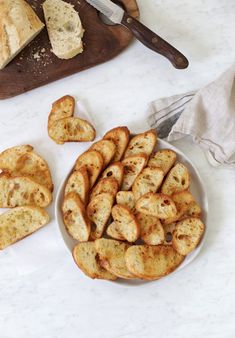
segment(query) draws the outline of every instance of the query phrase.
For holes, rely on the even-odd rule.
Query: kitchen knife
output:
[[[188,67],[188,61],[186,57],[171,45],[163,39],[141,23],[135,19],[126,12],[120,7],[111,1],[109,0],[85,0],[90,4],[107,17],[113,22],[124,26],[130,30],[136,38],[140,41],[146,46],[156,52],[164,56],[172,63],[175,68],[180,69],[184,69]]]

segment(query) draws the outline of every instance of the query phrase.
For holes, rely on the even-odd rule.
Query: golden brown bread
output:
[[[104,167],[106,167],[112,159],[114,157],[116,149],[116,146],[114,142],[110,140],[101,140],[99,141],[98,141],[93,144],[90,149],[98,151],[102,156],[104,160]]]
[[[141,155],[136,155],[130,156],[126,158],[122,161],[124,168],[123,182],[122,183],[121,190],[126,191],[128,191],[132,186],[136,178],[147,164],[147,155],[143,154],[139,154]]]
[[[91,194],[90,195],[90,200],[91,200],[96,196],[102,193],[104,193],[106,192],[111,194],[115,197],[117,193],[119,186],[118,188],[118,183],[116,179],[111,177],[107,177],[98,181],[98,182],[92,190]]]
[[[89,277],[93,279],[116,280],[117,278],[116,276],[110,273],[110,272],[100,266],[98,258],[98,254],[95,247],[95,242],[85,242],[83,243],[79,243],[74,247],[73,252],[73,257],[75,262],[80,269]]]
[[[136,203],[136,210],[141,213],[148,215],[154,216],[160,219],[165,219],[176,216],[177,212],[177,210],[175,204],[171,198],[167,195],[162,194],[158,193],[147,193],[147,194],[141,197]]]
[[[79,195],[74,192],[71,192],[65,196],[62,206],[63,218],[65,224],[68,232],[73,238],[81,242],[88,241],[90,234],[91,229],[91,225],[89,220],[86,214],[86,210],[83,203],[79,197]]]
[[[150,156],[157,142],[157,135],[155,130],[150,130],[143,133],[136,135],[132,138],[131,139],[128,145],[124,155],[124,159],[130,156],[142,154],[142,153],[146,155],[147,157]]]
[[[148,161],[148,166],[152,168],[156,168],[157,167],[163,170],[164,174],[164,176],[166,175],[176,162],[177,156],[175,152],[169,149],[163,149],[154,153],[150,158],[149,163]]]
[[[163,183],[161,190],[161,192],[168,195],[172,195],[173,193],[181,191],[186,190],[189,188],[190,182],[190,177],[189,172],[187,168],[184,164],[180,163],[177,163],[170,171],[167,176]]]
[[[109,224],[106,230],[106,234],[113,239],[120,240],[120,241],[124,241],[126,240],[124,236],[120,233],[120,228],[118,223],[115,223],[114,221],[110,224]]]
[[[127,269],[125,261],[125,254],[126,250],[131,246],[129,244],[113,240],[103,238],[95,241],[95,243],[96,249],[99,255],[100,263],[103,267],[111,273],[121,278],[128,279],[135,278],[135,276],[130,272]]]
[[[45,225],[49,222],[49,216],[45,210],[41,208],[37,207],[29,206],[24,206],[22,207],[17,207],[6,212],[0,215],[0,250],[5,248],[10,245],[28,236]]]
[[[134,213],[135,213],[135,200],[134,195],[132,191],[119,191],[116,195],[116,200],[117,204],[123,205],[127,207]]]
[[[158,245],[163,243],[165,238],[164,231],[164,230],[160,221],[157,217],[152,216],[139,213],[137,213],[136,218],[140,226],[140,237],[146,244],[153,245]]]
[[[127,249],[125,256],[126,265],[128,270],[138,277],[142,279],[149,280],[155,280],[165,276],[172,272],[181,264],[185,257],[176,252],[173,247],[169,246],[161,245],[156,246],[142,245],[131,246],[131,247]]]
[[[114,162],[119,161],[120,161],[125,151],[129,141],[130,133],[128,128],[126,127],[118,127],[112,129],[105,134],[103,138],[104,139],[113,141],[116,146],[116,151],[114,156],[113,159]]]
[[[115,162],[111,164],[102,172],[101,178],[107,178],[105,177],[111,178],[111,177],[116,179],[119,185],[119,188],[122,184],[124,172],[124,167],[122,163],[120,162]]]
[[[74,115],[75,101],[73,97],[68,95],[66,95],[57,100],[52,104],[52,108],[49,115],[48,120],[48,127],[50,127],[53,123],[54,122],[61,119],[71,117]]]
[[[88,200],[89,188],[90,188],[89,177],[87,171],[85,167],[81,167],[81,168],[77,170],[72,172],[72,173],[69,177],[66,183],[65,190],[65,196],[70,193],[74,192],[79,195],[80,199],[85,206]]]
[[[44,186],[39,184],[30,178],[28,177],[12,177],[5,174],[0,174],[0,208],[12,208],[18,206],[32,205],[33,206],[46,207],[50,204],[52,200],[52,196],[51,191]]]

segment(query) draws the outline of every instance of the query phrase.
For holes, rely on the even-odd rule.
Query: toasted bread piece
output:
[[[4,213],[0,215],[0,249],[3,249],[12,244],[18,241],[31,234],[45,225],[49,222],[49,216],[45,210],[41,208],[37,207],[27,206],[22,207],[17,207]]]
[[[59,144],[63,144],[66,142],[89,142],[95,140],[96,133],[94,127],[87,121],[77,117],[65,117],[67,118],[60,119],[53,122],[48,129],[48,134],[52,140]]]
[[[154,216],[160,219],[164,219],[168,218],[173,217],[177,214],[177,210],[175,204],[172,199],[168,196],[163,194],[157,193],[148,193],[140,198],[137,202],[136,205],[136,210],[141,213]]]
[[[176,153],[173,151],[169,149],[162,149],[153,154],[150,158],[149,163],[148,161],[148,166],[152,168],[156,168],[157,167],[163,170],[165,176],[173,166],[175,164],[177,157]]]
[[[173,223],[165,225],[163,225],[164,231],[164,237],[165,235],[164,244],[167,245],[172,245],[173,233],[176,227],[176,222]]]
[[[122,161],[122,163],[124,167],[124,173],[122,185],[121,190],[126,191],[128,191],[132,186],[136,178],[146,165],[147,163],[147,155],[143,154],[139,154],[141,155],[134,155],[127,158]]]
[[[145,280],[155,280],[167,275],[172,272],[181,264],[185,257],[176,252],[173,247],[169,246],[161,245],[156,246],[142,245],[137,245],[131,247],[127,249],[125,256],[126,265],[128,270],[138,277]]]
[[[65,195],[70,194],[68,193],[74,192],[79,195],[80,199],[85,206],[88,200],[89,188],[90,187],[89,178],[87,171],[85,167],[81,167],[79,170],[73,171],[71,175],[69,177],[66,183],[65,190]]]
[[[147,155],[147,157],[150,156],[156,145],[157,141],[157,135],[155,130],[150,130],[143,133],[137,135],[132,138],[129,143],[124,155],[124,159],[130,156],[142,154],[143,153]]]
[[[172,195],[173,193],[181,191],[186,190],[189,188],[190,182],[190,177],[189,172],[185,165],[181,163],[177,163],[170,171],[167,176],[163,183],[161,190],[161,192],[168,195]]]
[[[49,190],[53,191],[53,185],[49,167],[45,160],[40,156],[33,151],[33,147],[29,145],[20,145],[22,146],[17,146],[7,149],[0,154],[0,169],[5,172],[8,172],[12,177],[23,176],[27,176],[31,178],[38,183],[46,186]]]
[[[119,187],[121,186],[123,179],[124,171],[124,167],[122,163],[121,162],[117,162],[110,164],[103,172],[100,178],[107,178],[105,177],[111,178],[111,177],[116,179],[119,185]]]
[[[96,250],[97,250],[100,260],[100,264],[107,270],[111,273],[121,278],[128,279],[135,278],[135,276],[127,270],[125,260],[125,254],[126,250],[131,246],[129,244],[113,240],[103,238],[95,241]]]
[[[205,226],[200,219],[191,217],[183,220],[177,223],[176,226],[174,233],[173,231],[173,236],[172,245],[178,253],[185,256],[194,250],[198,245],[203,235],[205,230]]]
[[[90,196],[90,200],[91,200],[96,196],[102,193],[109,193],[113,195],[115,197],[119,188],[118,183],[116,179],[111,177],[107,177],[98,181],[98,182],[93,189]]]
[[[116,196],[116,200],[117,204],[123,205],[127,207],[134,213],[135,213],[135,200],[134,195],[132,191],[119,191]]]
[[[52,196],[51,191],[44,186],[39,184],[30,178],[28,177],[11,177],[5,174],[0,174],[0,208],[12,208],[18,206],[23,206],[28,205],[42,207],[46,207],[50,204],[52,200]]]
[[[116,147],[115,143],[113,141],[109,140],[101,140],[97,142],[96,142],[92,145],[90,149],[98,151],[102,156],[104,160],[104,167],[108,167],[107,166],[115,155]]]
[[[63,219],[67,230],[70,235],[76,240],[83,242],[88,241],[91,229],[91,225],[86,213],[85,207],[80,198],[79,195],[74,192],[69,192],[65,197],[62,205]]]
[[[120,232],[119,224],[117,224],[114,222],[112,222],[107,228],[106,233],[108,236],[114,239],[122,241],[125,241],[125,238]]]
[[[53,123],[53,122],[64,118],[71,117],[75,114],[74,113],[75,101],[73,97],[68,95],[66,95],[57,100],[52,104],[52,108],[49,115],[48,120],[48,127],[50,127]]]
[[[138,239],[140,232],[140,226],[133,213],[126,207],[122,205],[115,205],[112,209],[112,216],[117,227],[118,232],[129,242],[134,242]]]
[[[195,202],[191,203],[187,211],[187,216],[192,217],[200,218],[201,216],[202,211],[200,206],[194,201]]]
[[[93,198],[89,204],[87,208],[87,213],[90,220],[94,223],[96,227],[94,231],[92,231],[91,236],[92,239],[96,239],[101,237],[109,220],[111,213],[112,208],[114,201],[114,197],[112,194],[108,193],[101,193]]]
[[[102,155],[97,151],[93,150],[89,150],[87,151],[81,155],[80,155],[76,161],[75,168],[73,169],[77,170],[84,166],[85,166],[86,169],[88,173],[90,182],[90,188],[92,188],[102,170],[104,162]]]
[[[103,138],[104,139],[113,141],[116,146],[116,150],[113,159],[114,162],[119,161],[120,161],[125,151],[129,141],[130,133],[129,129],[126,127],[118,127],[113,129],[112,129],[105,134]]]
[[[157,192],[162,183],[164,176],[164,175],[163,171],[159,168],[151,168],[147,167],[142,170],[142,171],[136,178],[132,187],[132,190],[136,201],[142,196],[150,192]]]
[[[75,262],[82,271],[89,277],[93,279],[116,280],[117,278],[116,276],[112,274],[108,271],[101,267],[98,260],[98,255],[95,246],[95,242],[83,242],[85,243],[80,243],[75,246],[73,250],[73,257]]]
[[[164,234],[164,230],[160,221],[157,217],[152,216],[139,213],[135,216],[137,220],[140,225],[140,237],[146,244],[153,245],[158,245],[164,242],[165,237]]]
[[[192,194],[188,191],[181,191],[171,195],[171,197],[175,204],[177,209],[177,214],[173,217],[163,220],[163,225],[165,225],[173,223],[179,220],[180,220],[187,215],[187,211],[188,211],[191,205],[195,203]]]

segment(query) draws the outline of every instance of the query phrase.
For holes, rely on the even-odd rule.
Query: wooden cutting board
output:
[[[84,0],[69,0],[68,2],[74,5],[74,7],[79,13],[85,32],[83,40],[84,42],[84,52],[69,60],[62,60],[56,57],[51,51],[51,47],[46,28],[10,63],[4,69],[0,71],[0,99],[9,98],[67,76],[97,65],[111,59],[121,52],[132,41],[132,34],[126,29],[119,25],[110,26],[102,22],[97,11]],[[137,4],[135,0],[121,0],[119,1],[124,7],[128,13],[136,18],[140,15]],[[27,0],[44,23],[44,18],[41,5],[45,0]]]

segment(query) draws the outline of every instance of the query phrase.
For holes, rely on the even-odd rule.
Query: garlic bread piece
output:
[[[65,190],[65,196],[71,192],[75,192],[80,198],[83,204],[86,205],[87,201],[88,201],[89,187],[90,187],[89,178],[87,171],[85,167],[81,167],[79,170],[73,171],[71,175],[69,177],[66,183]]]
[[[14,243],[28,236],[45,225],[49,222],[49,216],[45,210],[41,208],[37,207],[29,206],[24,206],[22,207],[17,207],[6,212],[0,215],[0,250],[1,250]]]
[[[108,167],[107,166],[115,155],[116,147],[113,141],[109,140],[102,140],[98,141],[93,144],[90,149],[98,151],[102,156],[104,160],[104,167]]]
[[[82,242],[84,243],[79,243],[74,247],[73,252],[73,256],[74,260],[77,265],[84,273],[84,274],[93,279],[115,280],[118,278],[105,269],[100,266],[98,259],[98,254],[95,247],[95,242]]]
[[[167,176],[163,183],[161,190],[161,192],[168,195],[172,195],[173,193],[181,191],[186,190],[189,188],[190,182],[190,177],[189,172],[187,168],[184,164],[180,163],[177,163],[170,171]]]
[[[140,226],[140,237],[146,244],[153,245],[158,245],[163,243],[165,238],[164,234],[164,230],[160,221],[157,217],[143,214],[139,213],[137,213],[136,218]]]
[[[205,230],[205,226],[200,219],[191,217],[183,220],[177,223],[175,229],[173,233],[172,245],[178,253],[185,256],[191,252],[197,247],[201,240]]]
[[[106,230],[106,234],[113,239],[119,240],[121,241],[125,241],[125,237],[120,233],[120,229],[118,224],[113,221],[107,228]]]
[[[172,245],[173,233],[175,231],[176,225],[177,224],[175,221],[174,223],[163,225],[164,231],[164,237],[165,235],[164,244],[167,245]]]
[[[53,122],[64,118],[71,117],[75,114],[74,113],[75,101],[73,97],[69,95],[66,95],[57,100],[52,104],[52,106],[48,119],[48,127],[50,127],[53,123]]]
[[[100,262],[101,265],[107,270],[111,273],[121,278],[128,279],[135,278],[135,276],[130,272],[127,269],[125,261],[125,255],[126,251],[130,246],[129,244],[113,240],[103,238],[95,241],[96,250],[97,250],[99,256]]]
[[[157,193],[148,193],[140,198],[136,203],[136,210],[141,213],[148,215],[154,216],[160,219],[166,219],[172,217],[173,217],[177,214],[177,210],[175,204],[172,199],[168,196],[163,194]]]
[[[142,170],[142,171],[136,178],[132,187],[132,190],[136,201],[142,196],[150,192],[157,192],[162,183],[164,176],[164,175],[163,171],[159,168],[151,168],[147,167]]]
[[[107,177],[98,181],[98,182],[93,189],[90,196],[90,200],[91,200],[96,196],[102,193],[109,193],[113,195],[115,197],[119,188],[118,183],[116,179],[111,177]]]
[[[165,276],[174,271],[184,260],[184,256],[176,252],[173,247],[169,246],[161,245],[156,246],[142,245],[131,246],[131,247],[127,249],[125,256],[126,265],[128,270],[135,275],[140,278],[146,280],[155,280]]]
[[[122,163],[120,162],[115,162],[111,164],[102,172],[101,178],[114,178],[117,180],[119,187],[121,186],[123,179],[124,171],[124,167]]]
[[[195,201],[191,203],[187,211],[187,216],[192,217],[200,218],[202,213],[201,207],[195,202]]]
[[[39,184],[30,178],[21,176],[17,177],[12,177],[8,175],[2,174],[0,177],[0,208],[12,208],[18,206],[23,206],[28,205],[42,207],[46,207],[50,204],[52,200],[52,196],[51,191],[44,186]]]
[[[112,194],[108,193],[102,193],[94,197],[88,205],[87,210],[87,214],[90,220],[94,223],[95,227],[95,228],[91,233],[91,238],[94,239],[100,238],[102,236],[110,217],[112,208],[114,201],[114,197]]]
[[[64,223],[69,234],[76,240],[83,242],[88,241],[91,229],[91,225],[89,220],[86,214],[86,210],[78,194],[71,192],[65,196],[62,206],[63,217]]]
[[[58,144],[63,144],[66,142],[90,142],[94,140],[96,135],[96,132],[93,126],[87,121],[83,119],[76,117],[67,117],[54,121],[48,128],[48,134],[50,138]]]
[[[169,149],[163,149],[154,153],[150,158],[149,163],[148,161],[148,166],[152,168],[156,168],[157,167],[163,170],[164,174],[164,176],[166,175],[176,162],[177,156],[175,152]]]
[[[11,177],[24,176],[30,177],[39,184],[43,185],[52,191],[53,189],[53,184],[51,175],[49,167],[46,161],[40,156],[33,151],[35,149],[29,145],[22,145],[20,146],[15,146],[7,149],[0,154],[0,170],[9,173]]]
[[[102,155],[97,151],[93,150],[89,150],[79,156],[76,162],[74,170],[77,170],[84,166],[85,166],[86,169],[88,173],[90,182],[90,188],[93,187],[93,186],[101,172],[103,167],[104,161]]]
[[[113,159],[114,162],[120,161],[125,151],[129,141],[130,133],[129,129],[127,127],[123,126],[124,127],[120,127],[114,128],[109,131],[104,135],[103,139],[109,140],[113,141],[116,146],[116,150]]]
[[[119,191],[116,196],[116,200],[117,204],[123,205],[127,207],[134,213],[135,213],[135,200],[134,195],[132,191]]]
[[[127,158],[122,161],[124,168],[123,182],[122,183],[121,190],[126,191],[130,190],[136,178],[147,164],[147,155],[143,154],[139,154],[141,155],[134,155]]]
[[[122,205],[115,205],[112,209],[112,215],[113,219],[116,224],[118,232],[129,242],[134,242],[138,239],[140,232],[140,226],[137,220],[132,212],[126,207]]]
[[[155,130],[150,130],[143,133],[137,135],[132,138],[131,139],[128,145],[124,155],[124,159],[130,156],[141,154],[143,153],[148,157],[150,156],[156,145],[157,141],[157,135]]]

